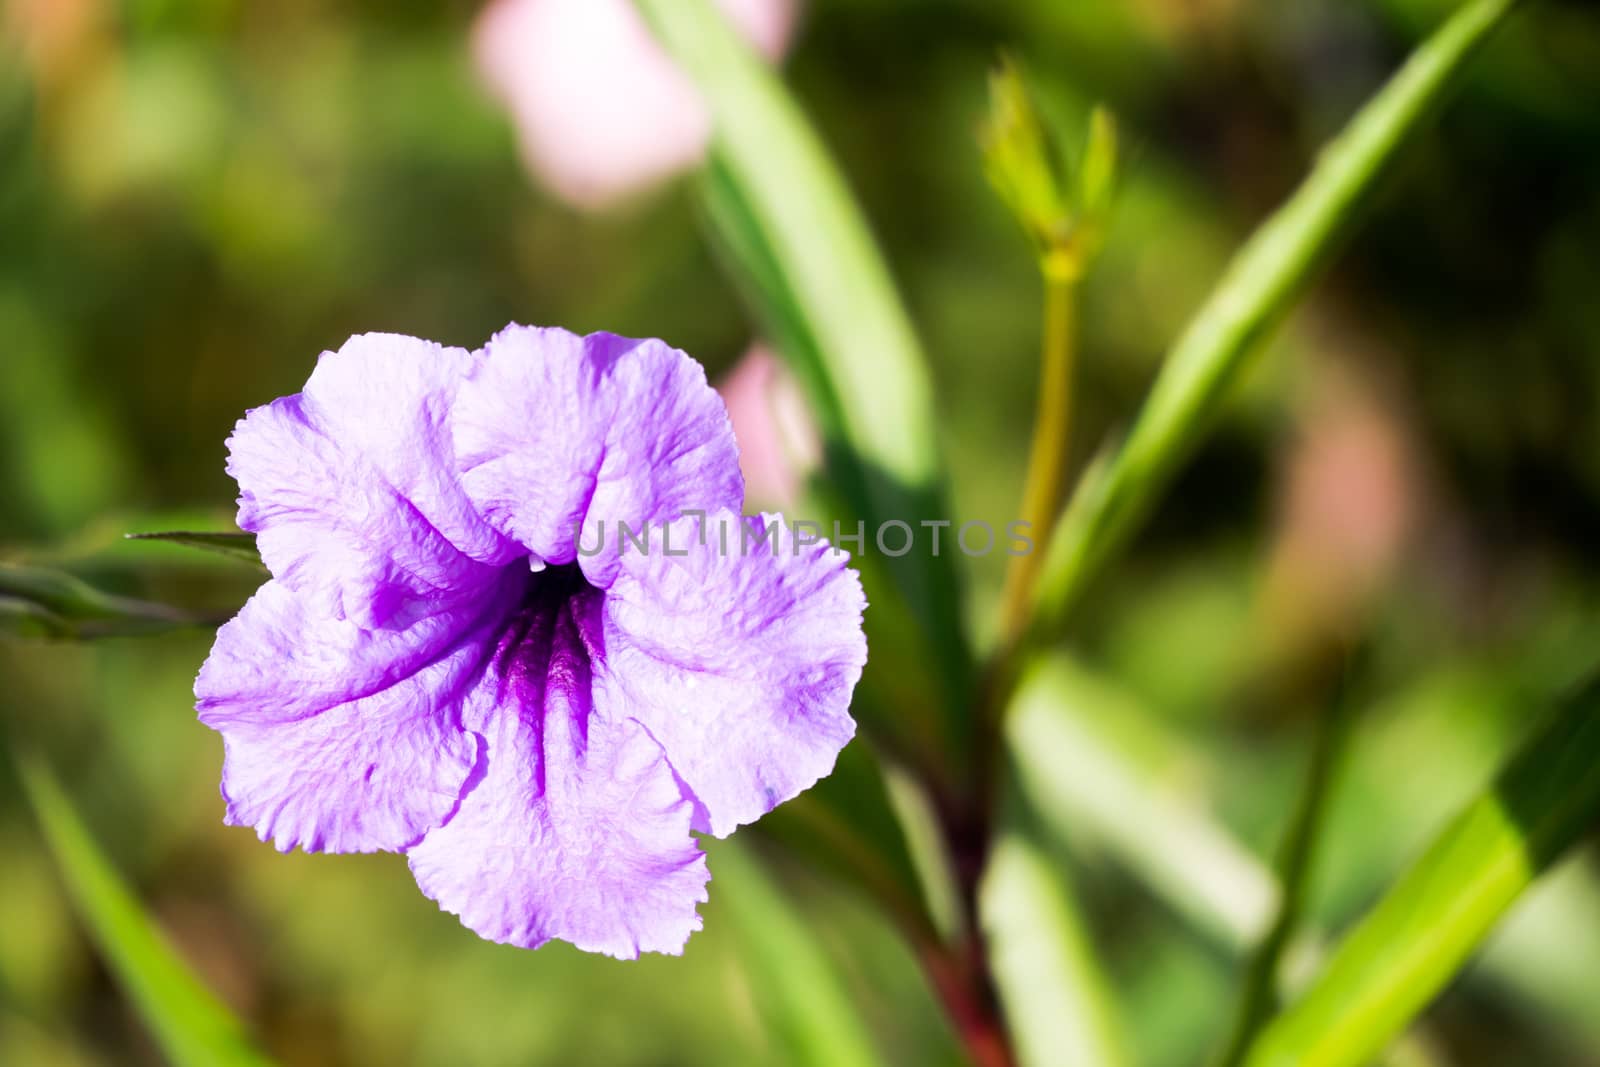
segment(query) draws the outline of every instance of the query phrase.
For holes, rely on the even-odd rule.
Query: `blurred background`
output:
[[[260,577],[223,559],[119,540],[124,530],[232,527],[223,441],[243,411],[300,388],[318,354],[357,332],[388,329],[473,348],[510,320],[666,338],[725,379],[758,337],[706,244],[695,204],[673,174],[693,165],[705,130],[692,97],[618,6],[573,0],[247,4],[233,0],[2,0],[0,24],[0,557],[65,567],[105,588],[227,617]],[[1312,921],[1331,930],[1350,920],[1487,775],[1541,707],[1594,660],[1600,620],[1600,18],[1587,3],[1536,3],[1479,59],[1454,107],[1411,152],[1357,239],[1278,338],[1124,563],[1096,587],[1073,644],[1090,702],[1167,787],[1270,857],[1296,792],[1312,712],[1325,694],[1332,635],[1358,630],[1374,647],[1351,682],[1360,715],[1313,886]],[[1039,286],[1027,241],[987,189],[974,141],[990,70],[1002,49],[1020,58],[1045,111],[1069,128],[1098,100],[1119,116],[1126,161],[1106,248],[1084,291],[1078,462],[1130,419],[1166,348],[1250,227],[1292,190],[1317,150],[1452,5],[1442,0],[1131,0],[808,0],[799,8],[750,0],[732,14],[784,74],[863,201],[932,357],[958,521],[1014,518],[1036,386]],[[479,941],[417,892],[400,856],[283,856],[220,820],[221,739],[194,720],[190,687],[211,635],[197,629],[142,641],[0,642],[0,714],[7,743],[44,754],[99,839],[196,968],[286,1063],[721,1064],[780,1060],[756,1003],[740,937],[715,891],[685,957],[620,964],[554,944],[534,954]],[[1429,1053],[1441,1064],[1600,1065],[1600,859],[1591,843],[1537,889],[1426,1019]],[[160,1058],[77,925],[6,760],[0,764],[0,1064],[154,1064]],[[1125,1023],[1141,1064],[1195,1065],[1227,1028],[1241,956],[1136,882],[1093,838],[1060,841],[1124,1000]],[[780,865],[780,881],[846,982],[883,1055],[893,1064],[960,1063],[959,1052],[909,951],[864,901],[819,875]],[[990,634],[1005,557],[965,560],[974,633]],[[782,384],[760,367],[741,380],[758,394]],[[782,503],[782,475],[751,503]]]

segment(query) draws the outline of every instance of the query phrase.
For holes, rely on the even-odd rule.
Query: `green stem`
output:
[[[1256,231],[1170,354],[1125,444],[1109,463],[1080,483],[1045,557],[1035,612],[1024,641],[1031,648],[1059,634],[1091,577],[1123,546],[1198,440],[1250,354],[1299,297],[1342,238],[1351,231],[1366,200],[1404,147],[1409,145],[1458,80],[1469,59],[1515,6],[1516,0],[1470,0],[1433,34],[1324,151],[1314,169],[1291,199]]]
[[[1078,272],[1053,254],[1043,259],[1044,305],[1039,395],[1020,515],[1036,545],[1048,544],[1053,525],[1063,500],[1070,454],[1076,350],[1076,296]],[[1002,608],[1002,641],[1009,646],[1025,627],[1043,553],[1032,551],[1012,558],[1007,575]]]
[[[1349,728],[1348,669],[1331,706],[1318,718],[1309,765],[1283,847],[1279,876],[1280,891],[1278,910],[1248,965],[1240,1004],[1231,1035],[1219,1060],[1222,1067],[1237,1067],[1263,1023],[1277,1008],[1282,960],[1301,924],[1316,846],[1323,827],[1335,771]]]

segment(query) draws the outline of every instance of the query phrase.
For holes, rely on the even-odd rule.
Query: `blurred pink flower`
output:
[[[1408,444],[1394,418],[1368,399],[1343,398],[1325,402],[1313,418],[1291,460],[1285,505],[1287,529],[1304,563],[1325,574],[1337,574],[1337,584],[1351,583],[1362,592],[1381,583],[1394,566],[1412,522],[1414,483]]]
[[[1396,573],[1415,528],[1425,487],[1420,459],[1399,412],[1376,385],[1355,371],[1327,369],[1315,375],[1316,387],[1301,419],[1300,438],[1290,451],[1282,473],[1278,528],[1267,588],[1270,613],[1281,627],[1340,630],[1360,620],[1365,610]]]
[[[510,109],[527,164],[553,192],[578,208],[601,208],[643,190],[694,165],[704,152],[711,121],[692,84],[659,47],[629,0],[493,0],[480,16],[474,29],[475,58],[490,87]],[[795,20],[795,0],[717,0],[718,5],[758,51],[774,61],[785,52]]]
[[[805,479],[821,460],[821,448],[817,433],[796,382],[770,350],[759,344],[753,345],[717,387],[727,409],[740,450],[740,466],[749,500],[764,507],[788,507],[794,504]]]

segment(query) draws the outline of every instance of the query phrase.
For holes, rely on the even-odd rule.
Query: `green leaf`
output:
[[[1455,85],[1470,58],[1515,5],[1515,0],[1472,0],[1460,8],[1408,61],[1322,152],[1314,169],[1289,201],[1257,229],[1171,351],[1127,440],[1111,461],[1083,479],[1049,545],[1028,640],[1034,645],[1059,632],[1089,581],[1130,536],[1199,439],[1251,353],[1304,292],[1320,267],[1351,230],[1379,181]]]
[[[921,349],[882,257],[842,178],[792,98],[707,0],[635,0],[665,47],[698,84],[713,116],[714,140],[701,187],[707,216],[735,270],[735,278],[805,388],[823,431],[830,480],[842,495],[846,533],[863,520],[870,540],[882,522],[947,518],[932,393]],[[971,659],[963,631],[953,553],[910,552],[898,557],[874,557],[870,548],[858,551],[908,605],[907,615],[923,633],[926,651],[919,659],[936,670],[932,705],[945,711],[946,750],[959,751],[966,726],[963,715],[972,680]]]
[[[162,542],[218,553],[241,562],[249,563],[264,570],[254,534],[238,532],[160,531],[162,532],[130,533],[125,535],[127,540]]]
[[[721,890],[719,900],[731,913],[741,948],[740,959],[750,971],[751,987],[757,1006],[782,1052],[782,1061],[801,1067],[872,1067],[882,1062],[855,1008],[853,998],[805,921],[740,843],[718,843],[712,857],[714,876]]]
[[[1062,867],[1041,842],[1026,802],[1017,797],[1008,807],[982,879],[980,905],[990,964],[1006,1012],[1007,1022],[1022,1067],[1076,1064],[1119,1067],[1130,1062],[1117,1022],[1113,996]]]
[[[900,832],[899,837],[922,891],[921,897],[929,927],[925,934],[949,944],[957,943],[970,933],[962,906],[959,878],[935,801],[924,783],[903,767],[887,764],[882,767],[884,791]]]
[[[1276,875],[1181,783],[1210,780],[1219,772],[1126,692],[1062,654],[1036,661],[1020,687],[1006,725],[1009,754],[1018,779],[1024,782],[1051,842],[1104,855],[1124,869],[1225,954],[1240,954],[1265,935],[1274,912],[1282,912],[1281,893]],[[1482,960],[1486,973],[1561,1019],[1570,1018],[1567,998],[1582,994],[1569,985],[1552,991],[1547,944],[1523,931],[1509,929],[1501,951]],[[1285,952],[1295,976],[1329,954],[1317,930],[1305,930]],[[1580,921],[1581,897],[1542,913],[1545,924]],[[1439,676],[1429,676],[1417,688],[1430,689]],[[1402,1048],[1399,1040],[1390,1050],[1392,1063]],[[1294,991],[1280,983],[1279,995]]]
[[[1343,942],[1308,992],[1264,1030],[1245,1061],[1251,1067],[1356,1067],[1369,1061],[1456,975],[1513,902],[1573,843],[1600,825],[1600,684],[1594,684],[1566,704],[1527,744],[1484,793],[1465,809]]]
[[[148,635],[182,627],[202,624],[207,621],[171,606],[108,594],[67,573],[47,568],[0,563],[0,634],[71,639]]]
[[[257,1067],[271,1063],[251,1045],[243,1027],[220,1000],[192,974],[141,907],[79,819],[53,775],[42,763],[32,759],[18,761],[24,788],[50,850],[61,871],[69,897],[123,991],[129,997],[168,1060],[179,1067]]]

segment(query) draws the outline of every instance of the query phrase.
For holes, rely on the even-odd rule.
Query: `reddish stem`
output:
[[[954,948],[937,942],[925,944],[921,952],[922,963],[959,1037],[975,1067],[1014,1067],[1015,1061],[998,1011],[998,1007],[976,940],[970,938]]]
[[[924,968],[975,1067],[1014,1067],[1015,1060],[990,969],[978,909],[978,888],[991,843],[993,778],[988,755],[991,743],[977,746],[977,779],[961,791],[934,788],[933,800],[953,868],[964,931],[952,945],[930,934],[917,940]]]

